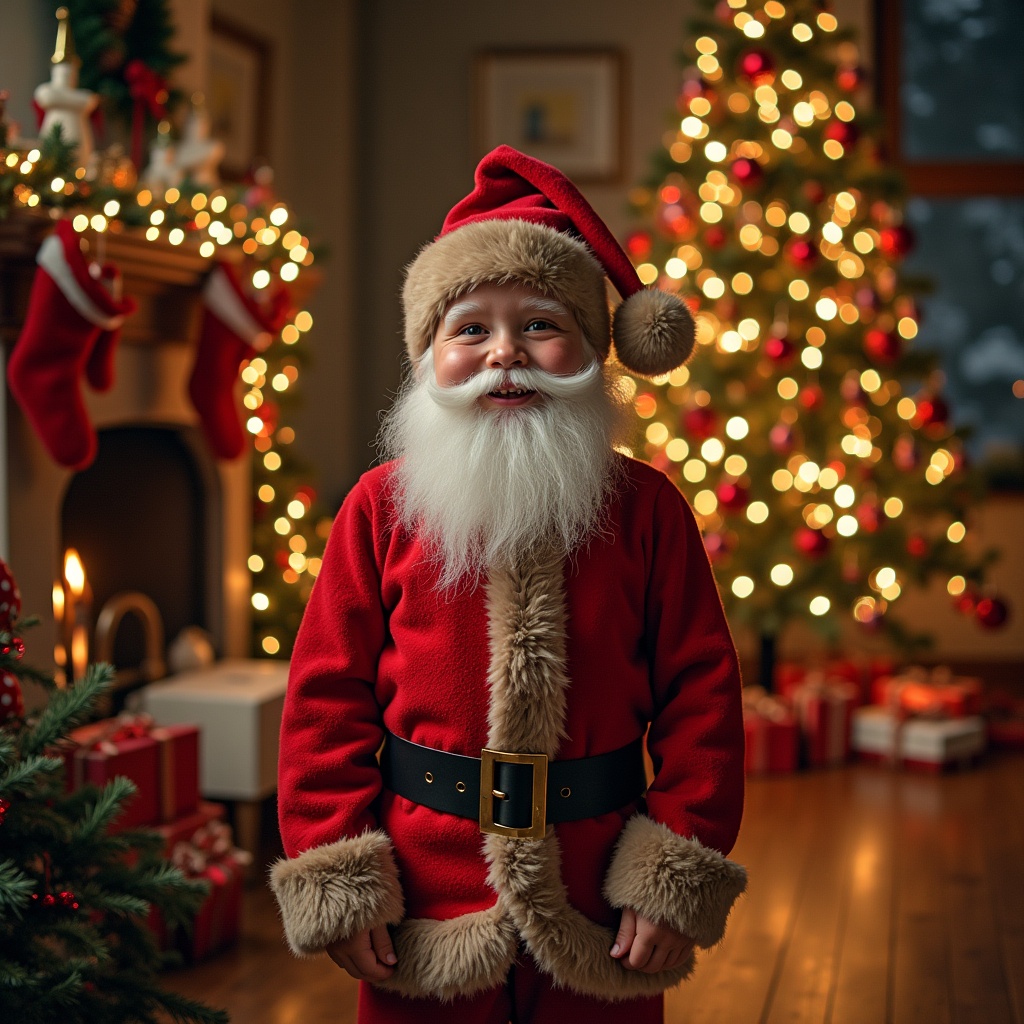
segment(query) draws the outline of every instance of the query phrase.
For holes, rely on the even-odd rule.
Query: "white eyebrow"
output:
[[[450,324],[462,318],[463,316],[475,314],[480,312],[480,307],[476,302],[470,301],[465,301],[454,305],[449,309],[445,315],[444,320],[445,324]]]
[[[557,316],[569,316],[568,309],[556,301],[543,298],[529,299],[529,304],[530,308],[539,312],[547,312]]]

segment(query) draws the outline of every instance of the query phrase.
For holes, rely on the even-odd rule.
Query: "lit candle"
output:
[[[88,662],[88,636],[86,627],[82,625],[75,625],[73,630],[71,646],[71,659],[72,677],[74,681],[78,681],[84,676]]]
[[[63,590],[64,603],[62,613],[64,642],[68,652],[65,662],[70,668],[72,681],[79,679],[83,675],[88,662],[89,646],[88,636],[91,625],[91,607],[92,595],[80,557],[74,548],[70,548],[65,552],[64,569],[65,586]]]

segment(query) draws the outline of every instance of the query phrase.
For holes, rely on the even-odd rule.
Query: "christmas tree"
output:
[[[881,161],[875,132],[858,106],[865,80],[855,42],[822,3],[811,0],[702,0],[682,57],[686,69],[671,130],[654,158],[650,180],[632,196],[643,223],[626,241],[643,280],[691,296],[697,319],[698,351],[694,363],[654,382],[632,381],[634,405],[645,426],[639,452],[677,479],[698,515],[730,620],[762,637],[762,681],[769,683],[774,640],[793,620],[810,619],[835,644],[846,622],[889,633],[903,647],[919,640],[900,628],[896,606],[903,589],[940,575],[954,599],[986,625],[998,627],[1007,616],[1004,602],[979,592],[991,552],[975,552],[965,541],[980,485],[965,465],[961,437],[953,430],[935,359],[913,349],[920,314],[901,263],[914,241],[902,219],[903,181]]]
[[[89,786],[67,794],[61,757],[53,755],[71,728],[82,722],[109,686],[114,672],[109,666],[94,666],[70,689],[57,689],[49,677],[23,664],[24,642],[18,634],[29,622],[19,623],[20,597],[7,565],[0,559],[0,1019],[25,1024],[128,1022],[178,1021],[227,1022],[226,1014],[159,988],[157,972],[177,955],[160,953],[144,919],[154,906],[169,924],[188,924],[203,898],[207,885],[187,879],[161,855],[163,837],[145,830],[125,830],[110,835],[109,827],[135,789],[129,780],[119,777],[104,788]],[[26,716],[20,685],[30,678],[48,690],[48,702],[41,711]]]

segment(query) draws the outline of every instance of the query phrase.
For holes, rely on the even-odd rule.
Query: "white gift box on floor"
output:
[[[938,770],[947,765],[970,762],[984,751],[986,743],[985,720],[979,716],[946,719],[926,718],[909,718],[900,722],[888,708],[869,706],[854,710],[851,747],[860,754],[877,759],[893,759],[909,766]],[[898,739],[899,751],[893,749]]]
[[[190,723],[201,727],[200,791],[209,799],[257,801],[276,792],[279,733],[288,673],[288,662],[254,659],[227,659],[202,669],[181,673],[149,685],[139,691],[140,709],[152,715],[158,725]]]

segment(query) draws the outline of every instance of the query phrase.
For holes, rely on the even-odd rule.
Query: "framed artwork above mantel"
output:
[[[554,165],[579,184],[621,182],[624,171],[623,151],[625,135],[625,64],[622,52],[614,49],[498,49],[481,52],[474,61],[474,138],[477,157],[504,143]]]

